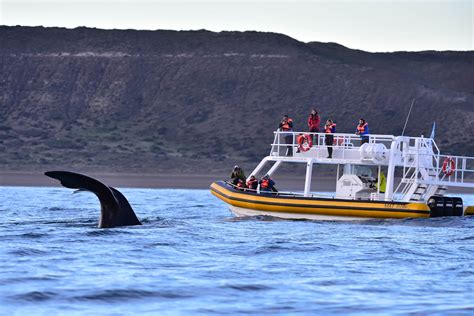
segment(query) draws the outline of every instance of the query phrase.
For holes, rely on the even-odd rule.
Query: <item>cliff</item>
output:
[[[412,99],[416,100],[406,135],[430,135],[432,122],[437,122],[437,142],[443,152],[470,155],[474,155],[474,52],[418,52],[372,53],[349,49],[334,43],[303,43],[281,34],[252,32],[166,31],[105,30],[83,28],[72,29],[32,27],[4,27],[0,29],[1,76],[0,81],[0,168],[4,170],[30,170],[60,168],[125,172],[192,172],[203,173],[232,167],[235,163],[250,166],[267,154],[281,115],[288,114],[294,119],[296,129],[306,130],[306,118],[311,107],[317,108],[323,119],[331,118],[337,122],[339,132],[353,132],[358,119],[363,116],[369,122],[372,134],[400,134]]]

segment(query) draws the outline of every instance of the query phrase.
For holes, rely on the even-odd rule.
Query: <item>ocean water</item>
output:
[[[290,221],[264,217],[238,219],[232,216],[225,205],[205,190],[122,189],[144,225],[109,229],[98,229],[99,203],[91,193],[71,194],[71,190],[63,188],[40,188],[0,187],[0,315],[111,314],[197,315],[356,314],[474,314],[474,217],[394,220],[372,220],[365,222]],[[464,200],[474,204],[474,196],[463,195]]]

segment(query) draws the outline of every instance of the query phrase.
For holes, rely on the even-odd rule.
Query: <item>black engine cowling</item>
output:
[[[431,196],[428,200],[427,204],[430,209],[430,217],[456,216],[463,216],[463,202],[461,198],[457,197]]]

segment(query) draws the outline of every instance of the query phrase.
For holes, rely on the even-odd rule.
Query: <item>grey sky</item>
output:
[[[419,50],[473,50],[473,30],[474,0],[423,0],[411,1],[399,0],[357,1],[342,0],[328,1],[271,1],[267,0],[253,1],[219,0],[221,1],[179,0],[172,1],[130,0],[103,0],[97,1],[83,0],[44,1],[40,0],[0,0],[0,25],[59,26],[71,28],[79,26],[126,29],[164,29],[187,30],[206,29],[214,31],[231,30],[243,31],[248,30],[267,31],[283,33],[302,41],[336,42],[349,47],[370,51]]]

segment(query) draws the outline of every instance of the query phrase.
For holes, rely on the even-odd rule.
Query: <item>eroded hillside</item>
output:
[[[0,169],[26,170],[56,167],[110,171],[165,172],[194,172],[203,173],[218,169],[222,170],[237,163],[251,166],[267,153],[281,115],[287,113],[294,118],[297,129],[306,129],[305,123],[310,107],[316,107],[324,119],[329,117],[337,121],[339,132],[352,132],[359,117],[366,117],[373,133],[400,134],[411,100],[415,97],[416,103],[406,133],[410,135],[430,134],[432,121],[437,121],[437,142],[444,152],[474,155],[474,52],[433,52],[376,54],[353,50],[331,43],[302,43],[281,34],[249,32],[194,32],[75,29],[12,27],[0,27],[1,76],[0,81]]]

